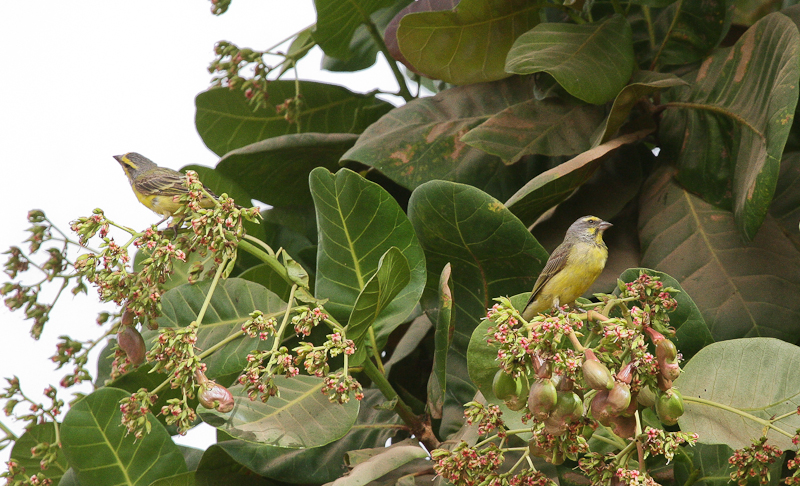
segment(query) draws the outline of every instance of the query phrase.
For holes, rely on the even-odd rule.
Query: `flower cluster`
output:
[[[696,433],[674,432],[669,432],[651,427],[647,427],[644,432],[645,438],[643,444],[646,455],[662,455],[666,458],[668,463],[672,460],[680,445],[686,443],[692,446],[696,444],[699,437]]]
[[[26,468],[14,460],[13,459],[6,462],[7,470],[1,473],[0,474],[0,478],[6,478],[6,486],[51,486],[54,484],[52,479],[47,478],[42,474],[36,474],[30,475],[26,474]]]
[[[66,247],[66,240],[61,240],[64,244],[63,249],[49,248],[45,251],[48,255],[46,260],[37,264],[31,260],[32,256],[40,250],[42,244],[53,239],[52,234],[52,225],[41,210],[33,210],[28,213],[28,221],[33,224],[27,231],[31,234],[25,241],[30,242],[29,251],[31,256],[25,255],[19,247],[12,247],[3,254],[9,255],[4,265],[4,271],[13,280],[33,266],[45,275],[38,283],[31,285],[25,285],[20,282],[12,283],[5,283],[0,289],[0,293],[4,298],[5,305],[12,311],[24,308],[25,318],[33,320],[31,334],[35,340],[39,338],[45,325],[49,318],[52,305],[40,303],[38,299],[43,283],[52,281],[58,278],[63,280],[62,291],[72,278],[76,283],[72,291],[75,296],[80,292],[85,292],[86,288],[81,279],[72,275],[64,274],[68,261],[65,255]]]
[[[800,485],[800,456],[796,456],[796,457],[787,461],[787,468],[794,471],[793,475],[786,478],[782,481],[787,485],[792,486]]]
[[[556,465],[562,464],[566,458],[577,461],[579,453],[588,452],[588,446],[586,436],[591,434],[586,433],[587,426],[590,430],[595,426],[592,420],[586,417],[582,417],[577,420],[569,421],[564,421],[556,431],[545,423],[535,424],[533,431],[533,436],[529,444],[529,449],[532,455],[543,458]]]
[[[48,419],[53,420],[61,413],[61,409],[64,405],[64,401],[58,398],[56,389],[52,386],[47,386],[42,394],[50,400],[50,405],[46,406],[41,403],[34,402],[23,393],[20,383],[19,378],[15,376],[11,378],[6,378],[8,385],[0,396],[0,399],[6,399],[3,409],[6,416],[11,416],[19,404],[28,403],[28,413],[15,417],[28,422],[29,426],[38,423],[45,423]]]
[[[437,449],[431,452],[431,456],[434,462],[434,469],[437,474],[456,485],[476,486],[482,483],[502,465],[504,460],[504,454],[494,443],[480,450],[469,447],[467,443],[462,441],[451,451],[444,449]]]
[[[142,438],[145,434],[150,432],[152,426],[148,416],[150,412],[150,407],[157,401],[157,396],[143,388],[129,397],[123,398],[120,402],[120,410],[122,414],[122,424],[126,429],[128,434],[132,433],[136,439]]]
[[[184,435],[193,425],[197,417],[195,410],[188,406],[183,399],[178,398],[167,399],[167,404],[160,409],[160,414],[164,416],[166,425],[176,425],[177,430],[180,435]]]
[[[482,404],[474,401],[464,404],[465,409],[464,414],[467,424],[471,425],[477,424],[479,435],[486,435],[497,429],[497,437],[506,437],[505,433],[507,429],[502,419],[502,413],[498,405],[493,405],[485,406]]]
[[[292,350],[296,353],[295,363],[298,364],[302,362],[305,369],[308,374],[320,377],[325,375],[329,372],[328,359],[335,357],[343,353],[348,356],[354,354],[356,350],[354,342],[348,339],[344,339],[340,331],[327,335],[327,340],[320,346],[313,346],[313,344],[306,342],[302,342]]]
[[[645,472],[642,472],[636,469],[629,469],[619,467],[615,474],[617,481],[620,484],[631,486],[659,486],[651,476]]]
[[[275,335],[277,322],[274,317],[266,318],[260,310],[256,310],[250,314],[250,318],[243,323],[241,328],[243,332],[251,338],[257,338],[261,340],[266,340]]]
[[[635,281],[626,283],[620,283],[619,289],[623,298],[632,297],[638,300],[641,304],[638,308],[637,316],[632,316],[641,323],[654,327],[660,332],[666,332],[670,321],[668,313],[677,308],[677,302],[673,296],[678,290],[671,287],[665,287],[658,277],[641,272],[639,277]],[[633,308],[630,313],[634,314]]]
[[[767,484],[770,480],[770,465],[774,463],[784,452],[780,449],[767,443],[767,437],[762,437],[754,441],[752,445],[741,449],[735,450],[733,455],[728,460],[735,470],[730,473],[730,480],[744,486],[752,478],[757,478],[760,484]]]
[[[245,96],[256,109],[266,107],[269,96],[267,86],[269,82],[268,75],[273,68],[264,63],[264,57],[268,52],[257,51],[247,48],[241,48],[227,41],[219,41],[215,47],[215,59],[210,65],[208,69],[213,76],[212,87],[227,87],[232,90],[241,90]],[[252,67],[252,78],[242,77],[242,71],[247,67]],[[214,7],[225,5],[230,0],[221,0]]]
[[[164,372],[171,374],[170,381],[172,388],[178,388],[188,383],[195,371],[203,366],[195,352],[195,345],[197,341],[196,326],[190,325],[185,327],[175,328],[164,328],[154,341],[154,345],[147,354],[148,361],[155,362],[151,372]]]
[[[614,454],[608,454],[604,455],[597,452],[590,452],[583,455],[578,462],[578,467],[590,481],[592,486],[609,486],[616,475],[617,468],[614,464]]]
[[[322,393],[326,395],[330,402],[343,404],[349,402],[351,391],[357,400],[362,400],[364,396],[361,384],[352,376],[341,371],[332,373],[325,377],[323,381]]]
[[[313,328],[321,322],[325,320],[329,317],[321,308],[317,307],[312,309],[301,307],[296,315],[292,317],[292,322],[295,331],[298,335],[309,336]]]

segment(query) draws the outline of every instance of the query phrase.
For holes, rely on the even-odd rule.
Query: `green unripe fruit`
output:
[[[608,426],[610,425],[610,420],[611,414],[610,407],[608,400],[609,391],[604,390],[597,393],[592,400],[590,406],[592,417],[603,425]]]
[[[656,396],[652,389],[648,386],[643,386],[638,393],[637,398],[638,403],[645,407],[649,407],[654,405],[656,401]]]
[[[588,359],[583,362],[583,375],[586,382],[589,387],[596,390],[611,390],[614,384],[614,381],[611,373],[605,365],[598,361]]]
[[[543,420],[548,416],[555,406],[557,402],[557,394],[555,386],[551,379],[537,379],[531,387],[528,399],[528,408],[533,415],[538,420]]]
[[[672,388],[659,395],[655,405],[656,412],[658,417],[661,422],[667,425],[674,425],[678,422],[678,418],[684,414],[684,403],[682,397],[678,391]]]
[[[545,425],[544,429],[546,433],[554,435],[559,435],[566,431],[568,425],[582,417],[584,410],[583,402],[577,394],[571,391],[563,392],[559,391],[556,404],[549,417],[544,421]]]
[[[670,363],[674,363],[677,357],[677,349],[675,345],[672,341],[668,339],[664,339],[657,344],[656,349],[656,356],[658,360]]]
[[[630,386],[628,384],[620,382],[615,382],[613,388],[609,391],[608,398],[609,409],[612,415],[618,415],[624,411],[629,407],[631,400]]]
[[[500,369],[495,375],[493,380],[492,389],[496,397],[501,400],[507,405],[509,409],[516,411],[522,410],[525,406],[530,387],[526,376],[522,375],[515,378]]]

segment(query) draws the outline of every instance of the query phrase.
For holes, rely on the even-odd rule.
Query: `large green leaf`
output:
[[[613,99],[627,83],[634,69],[634,57],[631,26],[623,16],[614,16],[606,20],[592,24],[548,23],[540,24],[518,38],[508,54],[505,70],[517,74],[529,74],[546,71],[571,95],[588,103],[601,104]]]
[[[380,326],[380,320],[383,313],[389,306],[394,298],[407,286],[410,280],[410,271],[407,259],[397,247],[391,247],[380,258],[377,269],[366,283],[355,301],[347,326],[347,338],[353,340],[357,348],[362,348],[370,326],[374,326],[385,332],[385,326]],[[361,359],[354,359],[350,365],[355,366],[361,363],[366,356],[362,351],[357,355]]]
[[[463,143],[460,137],[493,115],[515,104],[528,100],[531,96],[531,79],[516,77],[502,81],[451,88],[431,97],[416,99],[393,111],[365,130],[354,147],[344,154],[343,159],[357,162],[376,168],[397,183],[411,190],[428,181],[438,179],[455,181],[476,186],[492,193],[505,192],[507,186],[520,185],[522,176],[514,167],[505,167],[501,160]]]
[[[640,203],[639,233],[642,250],[642,266],[660,270],[676,278],[696,303],[716,341],[741,337],[769,336],[795,342],[800,332],[800,288],[800,253],[790,242],[773,219],[769,216],[753,241],[745,244],[738,236],[733,216],[730,212],[716,208],[683,189],[673,181],[669,171],[661,171],[650,178],[645,185]]]
[[[260,475],[276,480],[290,483],[311,484],[321,484],[335,480],[347,471],[344,460],[347,451],[381,446],[398,432],[398,427],[402,422],[394,411],[377,408],[385,399],[376,389],[367,389],[359,410],[355,425],[340,439],[324,446],[306,449],[287,449],[240,440],[222,440],[214,446],[219,449],[219,453],[228,455],[231,459]]]
[[[331,486],[364,486],[404,466],[413,461],[428,458],[428,452],[417,441],[409,439],[387,447],[377,448],[369,452],[375,452],[369,458],[355,465],[349,473],[333,482]]]
[[[635,72],[628,85],[624,87],[616,97],[607,118],[592,138],[592,147],[609,141],[624,123],[634,106],[644,97],[670,87],[688,84],[673,74],[639,70]]]
[[[235,400],[234,409],[228,413],[221,413],[214,410],[200,409],[199,414],[203,421],[238,439],[285,448],[309,448],[322,446],[341,438],[351,429],[356,420],[359,408],[359,401],[354,399],[344,404],[331,403],[322,391],[324,382],[322,378],[302,375],[291,378],[276,375],[274,379],[281,396],[270,397],[266,404],[258,400],[251,401],[240,384],[229,388]]]
[[[792,240],[796,247],[800,250],[800,229],[798,225],[800,221],[800,152],[784,153],[782,161],[774,198],[769,212],[781,226],[785,234]]]
[[[314,39],[327,55],[344,60],[349,59],[353,54],[349,47],[360,24],[370,21],[370,15],[380,9],[392,6],[392,0],[313,0],[317,13],[317,19],[316,26],[312,34]]]
[[[264,349],[271,344],[272,340],[253,340],[242,335],[241,326],[248,319],[251,312],[261,310],[265,315],[282,312],[287,304],[261,285],[237,277],[218,282],[198,331],[196,347],[203,352],[230,336],[238,335],[242,337],[228,343],[202,361],[208,366],[208,377],[213,378],[240,372],[247,363],[246,359],[248,354],[255,349]],[[196,319],[210,286],[210,280],[193,285],[185,284],[166,292],[162,297],[162,308],[163,316],[158,320],[161,327],[185,327]],[[149,330],[145,335],[147,342],[157,333]]]
[[[800,75],[800,36],[793,22],[779,12],[767,16],[747,30],[733,47],[719,50],[705,60],[699,69],[683,78],[692,86],[673,88],[665,93],[666,108],[660,124],[659,138],[663,143],[662,154],[679,167],[678,178],[685,187],[715,205],[733,210],[737,228],[746,239],[752,240],[765,217],[773,195],[779,170],[780,158],[791,127],[798,96],[798,79]]]
[[[532,99],[513,105],[490,118],[464,135],[460,141],[471,146],[500,157],[507,164],[516,163],[523,155],[540,154],[549,156],[570,155],[582,152],[590,148],[590,137],[601,122],[604,114],[601,108],[590,105],[565,102],[557,98],[547,98],[542,100]]]
[[[49,479],[56,485],[70,467],[62,449],[57,449],[55,460],[51,461],[47,469],[42,470],[40,466],[41,457],[32,457],[32,449],[40,443],[57,444],[58,440],[55,429],[61,425],[48,422],[35,424],[27,430],[15,441],[9,459],[17,463],[20,468],[24,468],[27,474],[31,475],[35,473],[40,480]]]
[[[297,120],[291,123],[272,107],[255,110],[240,92],[227,89],[213,89],[199,94],[196,99],[196,127],[206,146],[221,157],[226,153],[262,140],[282,135],[311,132],[328,133],[359,133],[394,107],[390,104],[373,96],[354,93],[341,86],[301,80],[299,87],[303,102]],[[277,105],[296,95],[295,81],[273,81],[268,84],[268,97]]]
[[[448,263],[443,267],[440,277],[438,287],[438,305],[434,308],[427,311],[435,323],[434,344],[435,342],[434,360],[428,384],[428,408],[433,418],[442,419],[442,411],[444,404],[444,395],[447,390],[447,355],[452,342],[452,337],[455,330],[455,316],[452,290],[453,286],[452,277],[452,265]]]
[[[800,426],[800,415],[794,413],[800,404],[800,376],[792,372],[800,366],[800,347],[770,338],[752,338],[715,343],[703,349],[686,366],[674,386],[682,392],[685,403],[685,412],[678,422],[682,430],[698,433],[702,443],[723,443],[735,449],[744,447],[763,435],[764,424],[713,405],[692,400],[694,397],[737,409],[764,420],[786,415],[774,424],[789,433],[789,438],[771,429],[766,434],[771,444],[786,450],[797,450],[798,446],[792,443],[791,437]]]
[[[375,325],[375,331],[385,339],[390,331],[405,320],[417,304],[425,283],[425,258],[410,222],[395,200],[381,187],[346,169],[341,169],[335,175],[320,167],[311,172],[310,184],[316,207],[319,235],[315,292],[317,298],[330,300],[325,305],[326,310],[340,322],[345,323],[353,311],[354,304],[372,276],[378,269],[381,256],[392,247],[397,247],[406,260],[410,271],[410,283],[386,306]]]
[[[442,80],[454,84],[467,84],[497,80],[509,76],[504,70],[504,60],[516,37],[539,23],[539,10],[543,2],[523,0],[461,0],[453,10],[411,13],[403,17],[397,31],[397,38],[400,50],[406,60],[414,69],[429,78]]]
[[[659,41],[653,52],[651,64],[657,66],[686,64],[700,60],[722,41],[730,26],[734,3],[730,0],[683,0],[674,3],[662,11],[656,19],[653,26],[655,38]]]
[[[570,160],[536,176],[527,183],[505,203],[506,207],[519,218],[527,224],[532,224],[545,212],[565,199],[590,178],[603,160],[625,145],[637,142],[651,133],[653,129],[647,128],[630,134],[624,135],[584,152]]]
[[[665,287],[673,287],[679,291],[673,295],[678,304],[677,308],[668,315],[670,319],[669,326],[676,328],[676,345],[685,360],[689,360],[704,347],[714,342],[713,338],[699,310],[689,294],[684,291],[678,281],[669,275],[662,272],[644,268],[629,268],[618,277],[623,282],[633,282],[643,273],[652,276],[658,277]],[[615,292],[615,296],[620,294],[618,288]]]
[[[409,215],[427,257],[428,277],[423,303],[425,309],[437,308],[439,299],[439,281],[441,273],[447,263],[451,263],[455,327],[447,357],[446,391],[442,435],[456,431],[463,417],[461,405],[473,398],[475,387],[469,379],[466,363],[466,349],[473,331],[491,305],[493,297],[516,294],[533,286],[534,278],[541,270],[548,256],[522,223],[507,210],[500,202],[474,187],[443,181],[432,181],[421,186],[413,192],[409,205]]]
[[[350,56],[345,60],[327,55],[323,56],[321,68],[325,70],[339,72],[349,72],[367,69],[375,63],[376,57],[380,49],[370,29],[363,23],[357,27],[352,36],[348,49]],[[370,17],[372,22],[379,33],[383,33],[396,14],[410,3],[414,3],[413,0],[400,0],[392,2],[390,6],[375,11]]]
[[[311,203],[312,199],[308,185],[308,175],[315,167],[324,167],[334,172],[339,167],[338,160],[357,141],[358,135],[342,133],[325,134],[321,133],[304,133],[276,137],[254,143],[227,153],[220,161],[216,169],[245,188],[253,198],[273,206],[297,206]]]
[[[119,404],[120,399],[130,396],[127,391],[106,387],[97,390],[74,404],[64,418],[61,428],[61,439],[63,451],[70,465],[74,469],[81,484],[101,486],[106,485],[147,485],[160,478],[186,472],[186,466],[178,446],[174,444],[166,430],[151,414],[146,415],[152,425],[152,430],[136,441],[121,424],[122,415]]]

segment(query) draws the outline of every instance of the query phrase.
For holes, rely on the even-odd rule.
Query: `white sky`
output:
[[[60,0],[26,0],[4,3],[0,17],[0,44],[4,52],[0,76],[0,193],[4,198],[4,227],[0,234],[0,253],[12,245],[22,246],[28,224],[25,217],[29,209],[40,208],[64,231],[75,217],[90,215],[93,208],[102,207],[110,218],[139,229],[161,218],[137,203],[120,168],[111,156],[134,150],[162,165],[177,169],[189,163],[214,166],[218,159],[201,141],[194,126],[194,97],[209,86],[208,64],[212,61],[215,41],[228,40],[242,47],[265,49],[316,21],[312,0],[234,0],[228,12],[220,17],[212,16],[208,0],[172,0],[154,3],[137,0],[85,0],[77,3]],[[94,320],[99,310],[93,290],[88,297],[62,296],[40,342],[34,342],[29,335],[30,324],[1,306],[0,311],[0,378],[19,375],[26,394],[37,399],[48,384],[56,385],[63,373],[54,371],[48,357],[54,355],[58,335],[67,334],[84,339],[100,334]],[[398,89],[385,62],[379,56],[377,68],[347,75],[319,71],[321,55],[317,48],[300,65],[300,77],[344,85],[362,93],[378,87],[390,91]],[[20,427],[0,413],[2,422],[19,432]],[[211,428],[202,439],[192,438],[188,441],[211,440]],[[10,449],[0,451],[0,460],[7,460]],[[9,280],[5,274],[0,274],[0,284]],[[70,393],[61,394],[68,401]]]

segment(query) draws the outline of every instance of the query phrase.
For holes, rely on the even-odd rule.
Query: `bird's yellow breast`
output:
[[[569,304],[586,292],[602,271],[607,260],[608,252],[604,246],[600,246],[590,243],[578,242],[570,250],[567,262],[564,268],[556,274],[545,284],[536,300],[538,305],[533,310],[541,312],[550,308],[555,304],[555,299],[559,300],[559,305]]]
[[[145,195],[135,189],[137,188],[133,187],[133,191],[140,202],[148,208],[156,213],[165,217],[171,217],[180,206],[178,203],[174,202],[172,196],[149,195]]]

